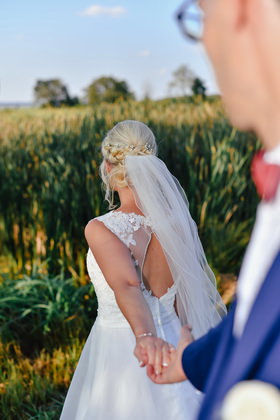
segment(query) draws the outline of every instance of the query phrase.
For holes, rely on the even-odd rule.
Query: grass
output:
[[[84,344],[84,340],[80,340],[76,338],[66,347],[58,347],[51,352],[47,352],[43,348],[38,355],[31,358],[23,354],[18,344],[14,342],[4,344],[0,342],[0,360],[1,364],[0,377],[0,406],[1,420],[53,420],[58,419],[71,379]]]

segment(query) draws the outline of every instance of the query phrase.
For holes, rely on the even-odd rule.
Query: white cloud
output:
[[[139,52],[138,55],[142,57],[146,57],[151,55],[151,51],[149,50],[143,50]]]
[[[107,7],[99,5],[93,5],[78,14],[85,16],[98,16],[103,15],[115,17],[125,14],[127,11],[124,7],[120,6],[111,7]]]

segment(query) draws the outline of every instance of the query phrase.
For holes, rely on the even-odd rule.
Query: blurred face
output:
[[[217,81],[219,85],[225,106],[232,122],[240,129],[255,129],[255,122],[266,95],[263,74],[260,64],[260,58],[255,44],[254,31],[250,16],[250,8],[245,4],[252,3],[252,0],[202,0],[198,3],[203,10],[205,16],[203,41],[207,52],[215,70]]]

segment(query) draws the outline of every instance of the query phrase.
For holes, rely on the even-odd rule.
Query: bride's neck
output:
[[[120,201],[120,205],[119,210],[121,210],[125,212],[135,212],[141,214],[142,214],[141,210],[138,208],[135,202],[134,196],[132,192],[129,187],[123,187],[125,188],[121,188],[117,189]]]

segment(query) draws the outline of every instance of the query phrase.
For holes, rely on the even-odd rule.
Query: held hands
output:
[[[183,351],[193,340],[191,333],[191,328],[187,325],[181,328],[181,337],[177,349],[168,343],[159,338],[153,337],[142,337],[137,339],[134,354],[140,362],[140,367],[147,366],[147,375],[152,381],[158,384],[180,382],[187,379],[183,370],[181,360]]]
[[[136,338],[136,346],[134,352],[135,357],[139,360],[139,366],[142,367],[149,365],[153,366],[156,373],[159,374],[161,373],[164,366],[168,366],[171,360],[171,352],[175,351],[175,349],[172,345],[157,337],[145,335]]]

